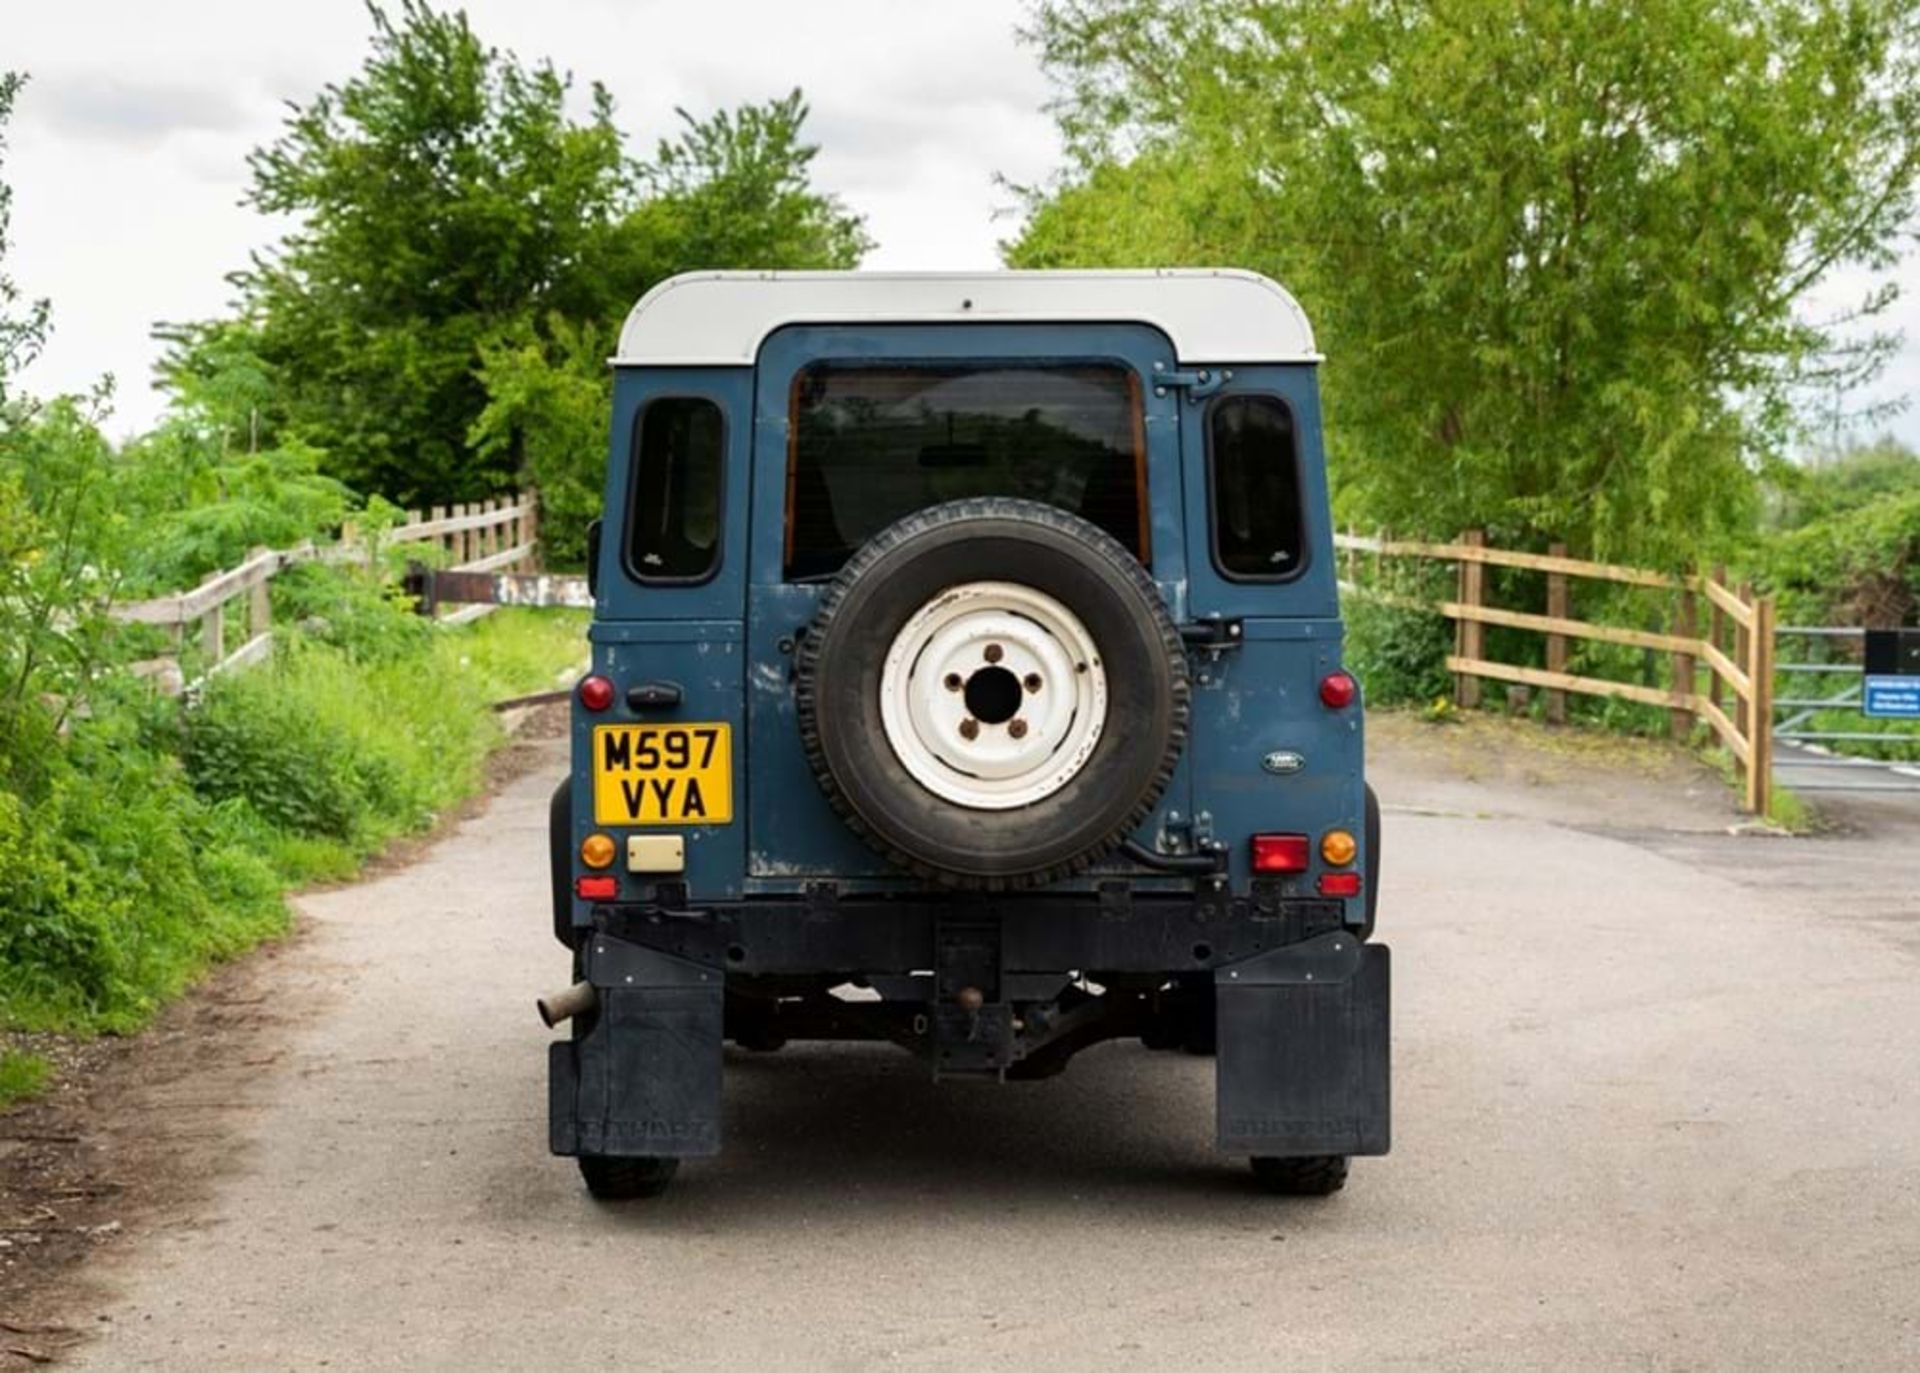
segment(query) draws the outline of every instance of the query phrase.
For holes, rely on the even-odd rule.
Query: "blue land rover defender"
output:
[[[1343,1185],[1349,1157],[1388,1149],[1388,949],[1371,941],[1380,857],[1377,811],[1364,781],[1360,691],[1344,669],[1312,331],[1296,300],[1271,280],[1236,270],[948,275],[710,273],[676,277],[644,296],[624,325],[615,373],[605,512],[592,537],[592,667],[573,695],[571,776],[553,798],[551,839],[555,936],[573,952],[575,983],[541,1007],[571,1035],[550,1045],[550,1140],[602,1198],[657,1194],[682,1160],[719,1151],[725,1046],[765,1052],[802,1038],[893,1041],[945,1079],[1047,1077],[1079,1050],[1118,1036],[1217,1057],[1217,1141],[1275,1191],[1326,1194]]]

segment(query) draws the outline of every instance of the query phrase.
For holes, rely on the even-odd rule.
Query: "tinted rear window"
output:
[[[710,576],[718,566],[724,427],[721,411],[714,401],[695,397],[664,397],[648,403],[639,422],[628,543],[631,572],[644,581],[700,581]]]
[[[785,575],[794,580],[831,575],[870,537],[902,516],[946,501],[988,495],[1027,498],[1076,513],[1112,535],[1144,562],[1148,559],[1144,437],[1138,388],[1132,371],[1118,365],[1009,364],[916,366],[816,365],[797,374],[793,389]]]
[[[1244,580],[1284,580],[1297,574],[1304,565],[1304,543],[1294,425],[1290,409],[1277,396],[1251,395],[1224,399],[1215,404],[1209,416],[1210,495],[1215,563],[1229,577]]]

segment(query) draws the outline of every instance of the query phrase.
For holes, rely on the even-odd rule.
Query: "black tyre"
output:
[[[803,742],[816,778],[841,817],[874,848],[907,871],[953,886],[991,890],[1039,885],[1080,871],[1113,849],[1144,820],[1164,790],[1186,742],[1189,711],[1188,669],[1181,639],[1144,567],[1110,535],[1076,516],[1036,502],[988,497],[949,503],[908,516],[877,535],[847,563],[829,589],[797,653],[797,706]]]
[[[549,841],[550,879],[554,936],[564,947],[573,948],[576,943],[576,932],[572,924],[572,820],[571,779],[561,781],[551,796],[549,808]]]
[[[676,1175],[680,1160],[673,1157],[638,1157],[580,1156],[577,1160],[580,1172],[591,1195],[600,1200],[621,1201],[657,1197],[663,1193]]]
[[[1291,1157],[1254,1156],[1250,1161],[1253,1174],[1265,1189],[1276,1194],[1302,1196],[1327,1196],[1339,1192],[1348,1178],[1349,1162],[1348,1156],[1328,1155]]]

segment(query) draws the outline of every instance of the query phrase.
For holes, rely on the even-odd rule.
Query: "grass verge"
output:
[[[23,1051],[0,1050],[0,1110],[35,1097],[44,1089],[51,1075],[51,1065],[41,1056]]]
[[[491,702],[546,687],[585,657],[583,613],[507,609],[468,627],[448,631],[419,619],[367,577],[316,566],[287,580],[288,605],[275,604],[275,622],[293,625],[270,664],[216,679],[192,707],[157,697],[137,682],[111,675],[64,738],[51,729],[0,770],[0,1028],[84,1035],[135,1031],[206,968],[286,929],[288,891],[315,880],[345,878],[396,837],[422,832],[481,787],[487,758],[503,739]]]

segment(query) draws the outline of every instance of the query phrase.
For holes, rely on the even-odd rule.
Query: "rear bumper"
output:
[[[1141,989],[1177,979],[1187,997],[1210,998],[1217,1031],[1217,1143],[1223,1151],[1248,1155],[1379,1154],[1389,1143],[1389,952],[1341,926],[1338,902],[1281,903],[1255,918],[1240,901],[1211,908],[1177,896],[1169,900],[831,903],[765,902],[682,912],[640,907],[602,907],[582,948],[582,970],[598,992],[598,1011],[574,1022],[574,1038],[550,1046],[550,1145],[555,1154],[695,1156],[719,1152],[723,1053],[730,989],[798,991],[802,982],[870,976],[877,985],[914,973],[930,998],[912,1008],[846,1009],[847,1037],[892,1038],[928,1056],[938,1072],[1006,1076],[1119,1034],[1138,1033],[1147,991],[1054,1002],[1068,972]],[[985,988],[984,1007],[962,1010],[957,993]]]
[[[997,927],[1002,967],[1009,972],[1200,973],[1328,933],[1347,931],[1345,903],[1335,900],[1289,899],[1263,892],[1247,897],[1170,892],[1136,893],[1117,883],[1098,892],[1020,897],[925,899],[906,897],[783,899],[722,903],[681,910],[649,906],[596,906],[591,931],[721,969],[731,976],[815,976],[902,973],[933,968],[941,923],[989,921]]]

